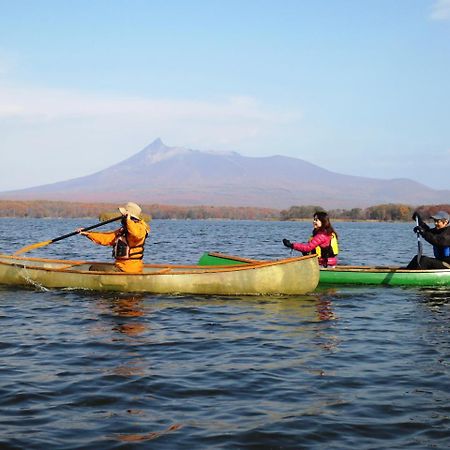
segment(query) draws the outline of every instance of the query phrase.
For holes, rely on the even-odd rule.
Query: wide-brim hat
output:
[[[128,214],[132,217],[137,218],[135,219],[140,219],[141,214],[142,210],[139,205],[133,202],[128,202],[124,207],[120,207],[118,208],[121,214],[124,215],[128,215]]]
[[[449,221],[450,217],[450,216],[447,212],[443,211],[439,211],[432,215],[431,214],[431,218],[434,220],[444,220]]]

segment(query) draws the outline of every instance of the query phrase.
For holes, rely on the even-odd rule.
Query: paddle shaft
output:
[[[422,244],[420,237],[420,233],[418,231],[417,234],[418,247],[417,260],[417,264],[420,269],[420,260],[422,256],[423,249]],[[416,215],[416,223],[418,227],[419,225],[419,219]]]
[[[88,227],[83,228],[79,231],[72,232],[62,236],[60,236],[51,240],[37,243],[29,245],[20,249],[13,254],[16,256],[34,249],[40,248],[50,244],[61,240],[78,234],[81,232],[87,231],[101,226],[118,220],[122,219],[123,215],[116,217]]]
[[[121,216],[116,217],[102,222],[94,225],[83,228],[79,231],[72,232],[62,236],[60,236],[49,241],[49,243],[53,243],[64,239],[78,234],[81,232],[89,231],[90,230],[107,224],[121,219],[123,218],[122,214]]]

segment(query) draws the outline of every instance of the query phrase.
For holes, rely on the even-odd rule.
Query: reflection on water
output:
[[[144,316],[145,312],[142,306],[143,296],[134,295],[126,298],[121,298],[111,304],[111,310],[117,317],[124,318],[135,318]],[[135,321],[119,323],[112,329],[129,336],[134,336],[145,333],[149,328],[146,322],[139,322]]]
[[[422,295],[423,302],[427,304],[431,307],[439,307],[447,305],[450,303],[450,289],[443,287],[441,288],[422,288],[420,291]]]
[[[244,305],[251,306],[251,314],[257,311],[269,320],[274,319],[275,325],[284,323],[281,319],[296,319],[299,324],[303,322],[317,322],[329,320],[337,320],[338,318],[333,311],[333,307],[332,302],[329,298],[331,289],[322,292],[298,296],[247,296],[235,297],[223,296],[195,297],[195,301],[183,299],[183,306],[190,307],[195,307],[212,304],[216,307],[222,307],[225,309],[235,306],[239,308]],[[170,308],[170,301],[166,304]]]
[[[104,293],[98,298],[96,293],[90,293],[95,299],[91,304],[91,308],[97,314],[97,319],[94,323],[91,329],[96,339],[100,337],[104,343],[113,343],[123,342],[125,346],[122,353],[122,357],[117,359],[116,364],[112,367],[104,369],[105,373],[111,374],[123,377],[140,377],[149,375],[149,368],[145,360],[140,353],[136,351],[137,347],[146,341],[143,339],[150,329],[151,310],[146,306],[145,296],[138,294],[116,294]],[[112,335],[109,330],[113,331]]]
[[[122,434],[116,435],[117,440],[124,442],[138,442],[152,440],[156,439],[170,432],[177,431],[182,428],[182,424],[175,424],[168,427],[164,430],[156,432],[152,432],[140,434]]]
[[[99,317],[102,319],[101,324],[96,324],[96,328],[102,329],[109,324],[113,330],[131,337],[143,334],[149,330],[149,325],[147,321],[140,321],[139,318],[150,315],[151,311],[144,305],[145,297],[142,295],[121,294],[120,296],[104,293],[96,301],[92,303],[92,307],[99,313]],[[92,293],[94,297],[99,294]]]
[[[330,300],[324,299],[319,299],[317,302],[317,307],[318,317],[320,321],[322,321],[337,320],[337,316],[334,313],[332,307],[332,303]]]
[[[143,295],[133,295],[131,296],[122,297],[111,303],[111,308],[113,312],[119,316],[124,317],[139,317],[144,315],[144,311],[142,305],[144,297]]]

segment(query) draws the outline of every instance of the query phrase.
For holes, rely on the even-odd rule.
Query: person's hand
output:
[[[122,214],[121,222],[121,226],[124,228],[126,228],[127,224],[127,219],[130,217],[129,214],[125,213],[126,214]]]
[[[415,211],[412,216],[412,220],[416,221],[417,219],[419,222],[423,222],[421,215],[416,211]]]
[[[419,233],[417,234],[423,235],[423,234],[425,230],[420,226],[416,226],[416,228],[415,226],[413,230],[415,234]]]
[[[83,231],[83,228],[77,228],[75,231],[79,234],[83,235],[87,235],[87,232]]]
[[[289,241],[291,240],[285,239],[282,240],[282,241],[285,246],[292,249],[293,248],[293,244]]]

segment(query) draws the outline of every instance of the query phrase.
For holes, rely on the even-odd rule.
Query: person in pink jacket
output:
[[[314,213],[313,222],[313,231],[308,243],[291,242],[289,239],[283,239],[283,244],[287,247],[303,253],[304,255],[309,254],[317,254],[319,258],[319,264],[324,267],[333,267],[337,265],[337,256],[339,251],[338,246],[338,238],[336,233],[331,224],[328,214],[322,211],[319,211]]]

